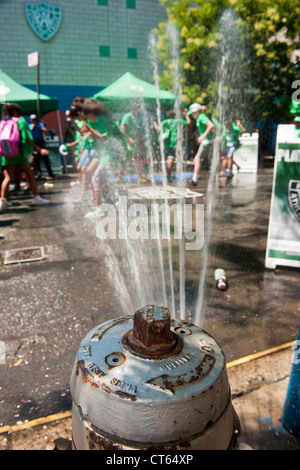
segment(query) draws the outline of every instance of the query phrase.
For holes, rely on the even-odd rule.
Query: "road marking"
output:
[[[282,345],[272,348],[250,355],[244,357],[227,363],[226,366],[227,369],[231,368],[235,366],[243,364],[251,361],[280,351],[291,348],[295,343],[295,341],[287,343],[286,343]]]
[[[9,425],[2,427],[0,427],[0,434],[17,432],[20,431],[28,429],[39,425],[43,425],[52,422],[68,418],[72,416],[72,410],[67,410],[69,411],[54,414],[46,417],[42,417],[31,421],[25,422],[21,424],[15,425]]]

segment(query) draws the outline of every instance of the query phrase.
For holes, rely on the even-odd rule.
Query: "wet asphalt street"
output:
[[[12,207],[0,214],[0,251],[37,246],[45,247],[46,259],[39,261],[7,265],[1,264],[0,271],[1,311],[0,318],[0,339],[5,345],[5,364],[0,364],[0,425],[10,425],[70,409],[69,380],[78,345],[87,332],[96,325],[112,318],[133,313],[122,310],[118,292],[109,279],[105,262],[105,254],[95,233],[83,216],[94,204],[91,200],[77,204],[73,202],[78,194],[78,189],[70,187],[71,178],[57,177],[49,186],[39,183],[43,195],[52,201],[48,207],[35,207],[30,204],[32,199],[29,195],[11,196]],[[283,268],[270,271],[265,269],[264,264],[272,186],[272,168],[262,168],[255,174],[236,174],[230,183],[220,188],[210,247],[206,278],[205,304],[201,315],[202,325],[221,345],[228,361],[295,340],[298,334],[300,305],[299,292],[299,271]],[[201,253],[189,252],[186,256],[186,308],[192,320],[201,267]],[[213,275],[215,268],[224,268],[227,274],[229,287],[224,293],[216,289]],[[196,190],[204,193],[204,206],[207,177],[204,173]],[[174,278],[179,279],[176,249],[174,255]]]

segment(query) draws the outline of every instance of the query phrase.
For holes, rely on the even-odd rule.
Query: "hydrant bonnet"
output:
[[[147,305],[132,315],[110,320],[96,327],[88,333],[81,343],[75,361],[71,378],[71,393],[73,401],[73,433],[74,447],[78,449],[147,449],[151,448],[176,449],[228,449],[233,433],[233,411],[223,352],[220,347],[210,335],[195,325],[179,320],[171,320],[168,309]]]

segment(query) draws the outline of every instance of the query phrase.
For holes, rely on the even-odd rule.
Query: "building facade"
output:
[[[18,82],[32,89],[36,90],[36,67],[28,67],[28,55],[38,51],[40,64],[40,92],[58,98],[60,110],[67,109],[75,95],[91,96],[110,84],[128,71],[147,81],[152,81],[153,72],[149,58],[149,33],[162,21],[166,21],[167,17],[165,9],[158,0],[62,0],[48,1],[0,0],[0,7],[0,68]]]

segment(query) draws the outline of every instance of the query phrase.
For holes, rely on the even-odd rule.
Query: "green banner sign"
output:
[[[278,127],[276,153],[275,157],[273,187],[272,195],[265,265],[267,268],[274,269],[278,266],[300,267],[300,139],[293,136],[290,125],[282,125]]]

